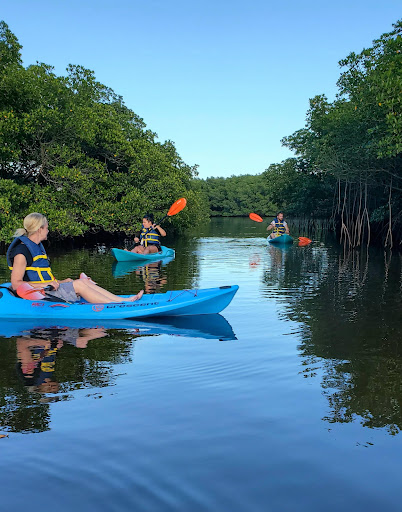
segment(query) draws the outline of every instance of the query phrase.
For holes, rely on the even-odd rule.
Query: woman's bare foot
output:
[[[139,300],[143,296],[144,292],[144,290],[142,290],[135,295],[124,299],[124,301],[128,301],[133,302]]]

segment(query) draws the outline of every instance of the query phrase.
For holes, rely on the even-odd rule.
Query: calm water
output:
[[[402,271],[401,256],[374,250],[345,254],[324,231],[296,233],[318,238],[311,247],[267,248],[263,226],[245,219],[217,219],[192,237],[168,244],[177,250],[176,260],[138,268],[115,264],[106,247],[52,254],[52,265],[57,277],[77,276],[81,269],[115,293],[130,293],[144,287],[147,291],[240,284],[239,293],[221,316],[165,322],[123,322],[119,325],[78,325],[68,328],[48,329],[41,326],[21,333],[23,326],[0,322],[0,433],[9,435],[0,439],[1,509],[42,511],[44,507],[64,511],[278,511],[401,510],[400,461],[402,454],[402,332],[401,323]],[[0,281],[9,280],[4,257],[0,261]]]

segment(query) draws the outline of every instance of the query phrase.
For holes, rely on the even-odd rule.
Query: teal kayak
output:
[[[269,236],[267,239],[268,243],[273,244],[291,244],[293,243],[293,239],[290,235],[284,234],[282,235],[281,235],[271,239]]]
[[[143,255],[145,254],[135,253],[115,248],[111,248],[111,253],[118,262],[125,262],[148,261],[152,261],[159,260],[166,257],[174,257],[176,252],[172,249],[161,245],[161,251],[156,253],[149,254]]]
[[[228,306],[238,289],[237,285],[206,289],[188,289],[171,291],[155,294],[144,294],[141,299],[133,302],[125,302],[124,298],[130,296],[123,296],[122,302],[114,302],[102,304],[89,303],[83,300],[74,303],[58,302],[47,300],[29,300],[16,297],[10,288],[10,283],[0,284],[0,319],[15,320],[19,319],[86,320],[114,320],[146,317],[211,314],[219,313]]]

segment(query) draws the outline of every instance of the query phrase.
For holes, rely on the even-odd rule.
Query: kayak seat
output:
[[[0,286],[1,289],[4,289],[8,291],[11,295],[15,297],[20,298],[17,294],[15,290],[13,290],[11,286],[9,287],[4,286]]]
[[[12,296],[22,300],[27,300],[22,297],[20,297],[17,293],[11,286],[7,287],[8,286],[0,286],[0,289],[3,289],[8,291]],[[52,302],[67,303],[67,301],[61,298],[59,298],[51,296],[45,296],[40,300]],[[76,302],[80,302],[82,301],[78,301]]]

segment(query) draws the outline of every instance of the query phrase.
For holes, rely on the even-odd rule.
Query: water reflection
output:
[[[144,284],[143,285],[145,292],[150,294],[160,292],[167,283],[167,273],[164,267],[170,262],[174,260],[173,256],[168,258],[164,258],[160,260],[151,262],[146,264],[142,263],[124,262],[114,262],[112,269],[113,277],[118,278],[123,277],[133,272],[140,277]]]
[[[0,423],[3,429],[16,432],[41,432],[49,429],[50,421],[49,402],[71,399],[71,392],[77,389],[87,387],[102,387],[111,385],[116,378],[113,371],[113,364],[130,360],[130,347],[132,336],[116,335],[107,331],[102,327],[83,328],[75,327],[50,327],[42,324],[27,330],[25,326],[18,323],[8,326],[3,321],[0,328],[2,335],[6,332],[10,339],[0,339]],[[101,341],[96,347],[87,344],[93,340]],[[101,360],[103,365],[98,365]]]
[[[324,247],[294,248],[287,253],[270,251],[269,267],[263,274],[264,294],[275,299],[282,305],[280,316],[300,322],[300,343],[299,348],[303,361],[303,377],[308,378],[320,378],[323,392],[327,398],[330,410],[323,419],[331,423],[340,422],[344,423],[358,421],[364,426],[372,428],[386,428],[392,435],[402,429],[402,390],[401,386],[402,364],[402,326],[400,321],[402,280],[401,275],[401,258],[390,253],[380,253],[377,249],[357,251],[336,250]]]
[[[49,403],[58,401],[71,399],[75,390],[86,388],[101,388],[113,385],[117,378],[114,367],[119,364],[131,362],[134,340],[151,336],[166,335],[227,341],[236,339],[231,326],[221,315],[202,315],[194,317],[174,317],[167,319],[153,319],[138,321],[117,321],[103,322],[102,326],[91,325],[84,328],[78,323],[71,322],[67,325],[54,326],[54,320],[42,320],[38,326],[34,321],[0,322],[0,395],[0,423],[2,430],[17,432],[42,432],[50,429],[50,414]]]
[[[86,348],[89,341],[106,336],[106,332],[104,328],[81,329],[66,328],[34,329],[26,336],[17,338],[16,343],[17,356],[18,362],[16,367],[18,376],[23,383],[29,390],[44,393],[57,393],[60,387],[59,383],[55,378],[55,374],[56,356],[65,343],[67,343],[81,349]]]
[[[128,275],[133,272],[138,270],[147,269],[144,273],[152,274],[153,269],[158,269],[160,275],[161,268],[169,263],[174,260],[174,257],[167,257],[151,263],[145,264],[142,262],[114,262],[112,267],[112,271],[113,277],[118,278]]]

